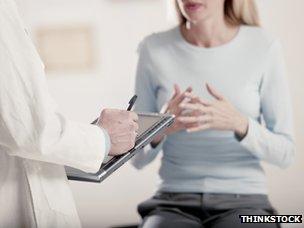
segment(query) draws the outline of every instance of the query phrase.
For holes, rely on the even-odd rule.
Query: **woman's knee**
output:
[[[198,219],[193,216],[187,214],[182,212],[177,211],[165,210],[155,210],[148,215],[144,218],[142,223],[141,228],[203,228],[203,227]]]

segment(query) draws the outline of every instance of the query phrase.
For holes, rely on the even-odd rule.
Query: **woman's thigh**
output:
[[[139,227],[144,228],[204,228],[201,223],[199,219],[193,216],[183,212],[177,209],[178,210],[166,209],[157,209],[153,211],[143,219],[142,225]]]
[[[281,227],[277,224],[273,223],[241,223],[239,216],[240,215],[273,215],[265,210],[259,209],[236,209],[238,210],[233,210],[216,215],[212,217],[205,222],[203,222],[204,226],[210,228],[263,228],[277,228]]]

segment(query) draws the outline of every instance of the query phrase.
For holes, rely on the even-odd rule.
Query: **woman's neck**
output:
[[[232,26],[226,23],[225,19],[219,20],[214,20],[210,19],[197,23],[191,23],[190,28],[186,28],[184,24],[181,29],[181,30],[184,37],[188,42],[194,45],[201,47],[213,47],[222,45],[227,43],[235,37],[239,30],[239,26]]]

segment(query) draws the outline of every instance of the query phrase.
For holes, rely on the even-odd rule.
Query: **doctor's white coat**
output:
[[[81,226],[75,206],[73,198],[65,173],[63,165],[67,165],[90,172],[97,172],[109,148],[106,148],[106,133],[98,127],[74,122],[68,120],[58,112],[48,92],[45,78],[43,65],[31,41],[25,31],[13,0],[0,0],[0,228],[38,227],[45,228],[76,228]]]

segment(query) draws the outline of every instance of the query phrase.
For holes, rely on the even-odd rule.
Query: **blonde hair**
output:
[[[224,5],[224,12],[226,20],[229,24],[234,25],[241,25],[260,26],[260,22],[259,17],[257,6],[255,2],[255,0],[225,0]],[[178,14],[180,21],[183,25],[187,20],[182,14],[178,5],[178,4],[177,0],[175,1]]]

